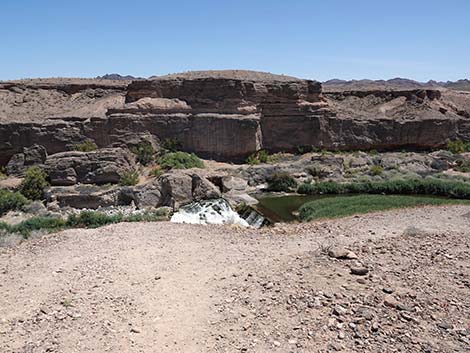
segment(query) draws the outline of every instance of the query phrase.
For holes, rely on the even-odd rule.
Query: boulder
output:
[[[113,187],[89,185],[76,185],[74,186],[59,186],[61,187],[53,186],[45,190],[45,194],[48,204],[52,204],[57,205],[61,208],[69,207],[79,209],[96,209],[102,207],[108,207],[126,204],[121,201],[120,195],[121,191],[120,187],[113,186]]]
[[[221,194],[217,186],[211,183],[202,173],[200,174],[192,170],[173,170],[145,184],[139,185],[133,188],[132,193],[127,190],[125,196],[132,199],[138,208],[147,207],[156,207],[167,206],[177,208],[183,205],[199,200],[220,198]]]
[[[46,150],[43,146],[35,144],[30,147],[24,147],[22,153],[18,153],[12,156],[6,167],[6,171],[8,175],[17,176],[23,176],[25,171],[30,167],[36,165],[42,166],[47,158],[47,154]]]
[[[58,153],[48,157],[46,161],[46,169],[49,173],[51,185],[56,186],[69,186],[79,183],[100,185],[109,183],[114,184],[118,183],[124,173],[134,170],[135,166],[135,160],[133,155],[128,151],[121,148],[106,148],[90,152],[82,152],[74,151]]]

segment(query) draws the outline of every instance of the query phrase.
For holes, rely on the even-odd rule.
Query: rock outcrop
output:
[[[45,162],[47,157],[47,153],[46,149],[42,146],[38,145],[33,145],[30,147],[24,147],[22,153],[15,154],[8,163],[6,167],[6,171],[8,175],[15,176],[23,176],[24,172],[30,167],[35,165],[42,166]]]
[[[363,89],[354,91],[331,87],[323,94],[321,83],[280,76],[240,71],[225,71],[192,74],[182,74],[132,82],[103,80],[70,82],[54,81],[11,82],[0,84],[0,165],[5,166],[14,155],[35,144],[44,146],[48,155],[69,150],[71,146],[86,140],[93,140],[100,148],[126,146],[143,136],[150,137],[158,143],[168,139],[177,140],[185,151],[194,152],[202,157],[220,160],[241,161],[256,150],[265,149],[272,152],[293,151],[306,147],[310,148],[347,150],[358,149],[370,150],[425,149],[443,147],[450,138],[470,141],[470,93],[420,87],[401,89]]]
[[[67,186],[74,185],[78,183],[89,184],[114,184],[118,183],[123,175],[134,170],[135,166],[134,156],[128,151],[120,148],[107,148],[89,152],[70,151],[54,154],[48,157],[45,163],[45,168],[49,175],[52,186]]]

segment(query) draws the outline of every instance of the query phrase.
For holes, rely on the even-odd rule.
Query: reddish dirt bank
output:
[[[452,206],[395,211],[301,225],[284,225],[262,230],[246,230],[227,227],[178,225],[169,223],[118,224],[95,230],[71,230],[31,240],[15,248],[0,249],[0,346],[2,352],[323,352],[331,351],[384,352],[469,352],[470,334],[469,267],[470,206]],[[328,250],[344,247],[356,254],[357,259],[339,259],[328,255]],[[369,272],[364,275],[351,275],[351,268],[364,267]]]

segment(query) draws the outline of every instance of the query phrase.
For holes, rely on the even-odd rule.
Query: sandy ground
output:
[[[283,225],[261,230],[248,230],[231,227],[178,225],[166,222],[119,224],[93,230],[70,230],[33,239],[13,248],[0,248],[0,352],[336,352],[468,352],[470,348],[469,250],[470,244],[470,206],[448,206],[395,211],[299,225]],[[349,249],[357,259],[337,259],[330,252],[339,247]],[[351,274],[351,268],[367,268],[368,273],[362,276]]]

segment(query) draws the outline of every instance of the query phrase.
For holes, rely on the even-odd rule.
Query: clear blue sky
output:
[[[460,78],[470,78],[470,0],[320,0],[238,0],[151,1],[147,0],[0,0],[0,80],[31,77],[89,77],[114,72],[139,76],[146,76],[191,70],[240,68],[274,72],[321,80],[333,78],[353,79],[406,77],[419,80],[454,80]]]

